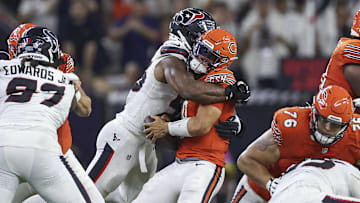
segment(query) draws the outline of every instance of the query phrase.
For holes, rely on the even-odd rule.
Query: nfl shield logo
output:
[[[322,149],[321,153],[324,154],[326,154],[328,152],[328,148],[322,148]]]

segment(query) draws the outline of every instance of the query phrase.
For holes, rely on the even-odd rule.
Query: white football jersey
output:
[[[176,39],[170,39],[163,43],[152,59],[152,62],[143,75],[136,83],[128,95],[124,109],[125,110],[116,116],[122,116],[127,124],[129,130],[139,135],[143,134],[143,119],[149,115],[155,115],[167,112],[172,114],[175,110],[171,106],[171,102],[177,98],[177,94],[170,85],[156,80],[154,75],[155,67],[164,57],[173,56],[178,58],[186,63],[187,59],[189,55],[189,51],[181,41]]]
[[[74,87],[69,81],[69,77],[78,77],[74,74],[65,73],[52,67],[47,67],[39,65],[33,68],[27,61],[22,68],[20,59],[14,59],[12,60],[0,60],[0,146],[9,146],[30,147],[48,150],[52,151],[61,152],[57,139],[57,130],[63,123],[68,115],[74,94]]]
[[[360,198],[360,173],[359,169],[348,163],[337,159],[309,159],[304,161],[297,165],[294,165],[288,168],[287,172],[281,177],[280,182],[278,186],[275,191],[275,194],[284,192],[289,186],[293,185],[297,185],[297,187],[302,187],[307,186],[317,188],[319,192],[324,192],[322,193],[337,195]]]

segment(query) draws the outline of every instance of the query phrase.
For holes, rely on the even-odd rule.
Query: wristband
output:
[[[81,94],[80,91],[76,91],[75,96],[77,102],[79,102],[80,98],[81,98]]]
[[[168,123],[168,130],[170,135],[173,136],[187,137],[191,137],[191,136],[188,131],[187,124],[190,119],[191,118],[185,118],[177,121],[171,122]]]

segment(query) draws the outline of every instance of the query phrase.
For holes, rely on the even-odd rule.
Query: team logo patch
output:
[[[328,152],[328,148],[322,148],[321,152],[322,154],[326,154]]]
[[[203,13],[194,11],[184,10],[186,11],[184,11],[180,13],[176,16],[175,17],[175,22],[178,24],[188,25],[192,23],[197,20],[200,20],[205,18],[205,15]]]
[[[322,90],[320,94],[319,93],[316,99],[319,104],[319,107],[322,109],[326,108],[327,106],[326,100],[328,95],[327,94],[326,89]]]

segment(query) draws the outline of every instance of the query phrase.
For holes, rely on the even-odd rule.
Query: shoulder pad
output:
[[[173,56],[185,61],[187,61],[188,57],[189,57],[190,51],[185,45],[186,44],[178,40],[168,40],[163,43],[163,45],[159,48],[160,50],[160,55],[163,56]]]
[[[213,71],[204,76],[204,81],[209,83],[220,84],[225,86],[234,85],[236,82],[236,80],[233,74],[233,72],[227,69],[223,69],[225,70],[217,71]]]

